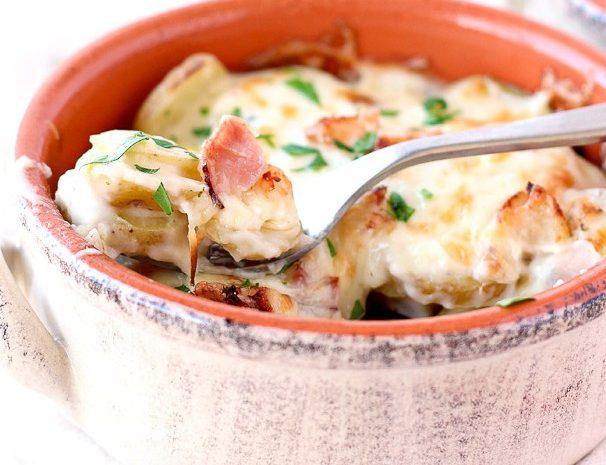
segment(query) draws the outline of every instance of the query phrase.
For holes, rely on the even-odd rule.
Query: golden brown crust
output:
[[[243,287],[241,282],[240,284],[233,283],[227,284],[201,281],[196,285],[194,293],[198,296],[211,300],[228,304],[240,307],[245,307],[265,312],[269,312],[283,314],[291,314],[296,312],[296,306],[293,300],[288,296],[272,289],[254,284]]]
[[[588,199],[584,197],[578,197],[567,205],[567,215],[570,226],[573,230],[584,229],[584,226],[595,218],[603,213],[603,210]]]
[[[555,110],[564,110],[576,108],[587,105],[590,101],[593,91],[594,83],[590,81],[586,81],[580,86],[568,79],[557,78],[553,70],[547,70],[544,75],[543,79],[541,83],[540,89],[547,92],[550,98],[549,103],[550,107]]]
[[[379,113],[378,109],[370,107],[364,107],[359,111],[358,115],[352,116],[326,117],[320,119],[317,123],[306,130],[306,135],[310,142],[316,143],[333,144],[335,140],[352,147],[361,137],[370,132],[377,133],[379,122]]]
[[[268,165],[267,170],[265,171],[257,182],[257,185],[261,187],[266,192],[272,191],[276,189],[280,192],[285,194],[291,191],[291,183],[290,181],[281,170],[273,166]]]
[[[508,234],[519,235],[525,235],[528,241],[546,240],[548,234],[556,242],[562,241],[571,237],[570,229],[560,206],[555,198],[542,187],[529,182],[526,189],[515,194],[508,199],[499,210],[497,216],[497,221],[508,230]]]

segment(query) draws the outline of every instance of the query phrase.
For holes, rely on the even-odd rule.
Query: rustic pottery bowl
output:
[[[139,104],[165,73],[190,53],[208,50],[237,70],[255,53],[292,38],[316,38],[343,20],[357,32],[362,54],[383,61],[419,55],[429,58],[436,73],[449,80],[480,72],[533,90],[547,67],[579,84],[589,78],[595,82],[594,101],[606,101],[606,57],[557,32],[511,14],[450,0],[328,1],[216,0],[159,15],[120,30],[89,46],[62,66],[37,94],[23,119],[16,151],[21,172],[22,286],[35,312],[24,301],[4,266],[0,317],[2,361],[15,376],[62,402],[67,414],[111,454],[127,464],[281,464],[571,464],[581,458],[606,435],[606,263],[599,264],[573,280],[539,295],[535,301],[507,309],[489,308],[457,315],[405,321],[328,321],[281,317],[203,300],[155,283],[97,252],[62,219],[52,200],[57,179],[87,147],[89,133],[129,126]],[[41,161],[53,170],[49,175]]]

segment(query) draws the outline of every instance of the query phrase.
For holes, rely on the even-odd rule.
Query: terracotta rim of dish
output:
[[[48,182],[40,168],[33,165],[24,168],[24,187],[46,201],[33,206],[30,202],[27,213],[49,232],[54,241],[67,249],[74,259],[120,283],[157,298],[183,305],[196,311],[246,324],[289,330],[350,335],[372,335],[395,336],[422,335],[464,331],[515,322],[582,303],[603,293],[606,288],[606,260],[601,261],[581,275],[555,288],[538,294],[536,300],[506,308],[492,307],[451,315],[405,320],[363,321],[349,321],[288,317],[231,306],[193,296],[155,282],[119,264],[107,256],[100,254],[77,254],[92,247],[64,221],[54,204]],[[46,82],[33,99],[25,114],[19,132],[16,149],[16,157],[26,154],[35,160],[40,160],[49,143],[49,130],[44,137],[40,136],[40,124],[46,121],[44,107],[53,97],[54,90],[62,86],[72,69],[84,66],[91,57],[90,50],[110,50],[121,41],[131,38],[142,29],[151,29],[161,22],[188,16],[200,6],[195,5],[178,9],[134,23],[98,40],[64,63]],[[587,58],[599,68],[606,69],[606,58],[596,50],[557,31],[514,14],[456,0],[435,0],[431,3],[442,4],[443,9],[448,4],[484,20],[508,23],[554,42],[564,43]]]

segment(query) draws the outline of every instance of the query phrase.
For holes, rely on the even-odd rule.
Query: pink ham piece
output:
[[[224,116],[221,120],[219,126],[201,148],[205,156],[205,167],[201,162],[201,169],[203,176],[207,175],[207,182],[214,193],[220,197],[224,194],[237,195],[251,188],[265,171],[267,164],[263,156],[263,150],[247,124],[243,119],[233,116]]]

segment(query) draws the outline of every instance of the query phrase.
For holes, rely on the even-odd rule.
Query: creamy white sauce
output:
[[[419,304],[438,304],[451,311],[481,307],[515,294],[533,294],[569,279],[596,263],[606,251],[600,239],[606,232],[606,215],[599,213],[582,220],[590,225],[588,230],[572,217],[580,197],[600,211],[606,208],[606,176],[598,169],[576,155],[570,148],[558,148],[436,162],[407,169],[385,180],[386,197],[397,192],[415,212],[407,222],[393,220],[388,214],[389,206],[386,198],[381,204],[352,210],[329,236],[337,249],[333,258],[323,244],[302,260],[296,273],[255,277],[260,283],[295,298],[300,312],[315,316],[348,317],[357,300],[363,304],[370,290],[377,290],[390,299],[413,300]],[[352,161],[352,154],[329,143],[311,141],[307,132],[324,117],[355,117],[368,106],[389,111],[378,117],[378,134],[387,138],[434,131],[449,132],[549,113],[549,95],[541,90],[531,95],[483,76],[473,76],[447,85],[398,65],[359,64],[360,80],[349,84],[317,69],[291,67],[239,74],[229,73],[213,56],[200,55],[187,61],[192,73],[178,68],[149,97],[136,122],[137,129],[168,137],[195,151],[204,140],[196,135],[196,128],[215,128],[222,115],[239,112],[258,135],[270,135],[271,141],[261,140],[267,161],[283,170],[296,188],[303,191],[315,189],[315,171],[298,171],[312,161],[314,155],[292,156],[281,148],[288,144],[317,147],[327,164],[322,171],[334,170]],[[248,234],[260,229],[257,200],[242,203],[238,198],[223,220],[227,231],[222,237],[225,243],[270,256],[285,248],[284,227],[266,236]],[[505,202],[517,193],[524,193],[529,181],[547,190],[533,210],[505,208]],[[428,125],[424,102],[430,97],[443,97],[453,117],[441,125]],[[312,84],[321,103],[317,104],[287,84],[293,78]],[[165,239],[157,246],[165,249],[147,251],[154,258],[181,252]],[[103,208],[82,189],[82,197],[100,219],[105,215]],[[552,197],[563,211],[563,216],[548,209]],[[281,209],[280,202],[260,208]],[[214,271],[207,263],[201,263],[204,271]],[[83,210],[81,220],[91,220]],[[359,96],[371,98],[372,103],[365,102]],[[214,268],[218,275],[228,270]],[[166,272],[157,278],[166,281]],[[422,314],[422,305],[414,313]]]
[[[134,131],[110,131],[91,137],[92,148],[80,158],[75,169],[68,171],[60,178],[55,198],[59,207],[78,232],[96,247],[112,257],[122,254],[146,257],[163,262],[172,263],[188,274],[191,268],[191,247],[198,249],[198,244],[204,239],[219,243],[238,260],[270,258],[281,254],[295,245],[300,233],[300,226],[290,191],[282,189],[268,190],[258,183],[240,196],[224,195],[222,210],[214,203],[198,166],[200,161],[179,148],[163,148],[149,139],[133,144],[123,156],[108,163],[94,162],[120,152],[122,144],[134,135]],[[166,213],[155,197],[161,184],[173,211]],[[150,173],[145,170],[158,170]]]

